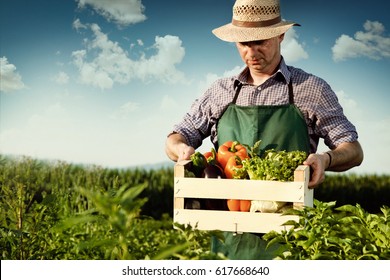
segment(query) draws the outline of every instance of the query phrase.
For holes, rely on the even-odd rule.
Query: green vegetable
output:
[[[190,158],[192,162],[192,167],[191,171],[195,174],[196,177],[202,177],[203,172],[204,170],[207,166],[207,160],[205,156],[202,153],[198,152],[193,153]]]
[[[307,156],[306,152],[298,151],[293,151],[289,152],[285,151],[277,151],[273,150],[267,150],[262,157],[254,154],[251,158],[243,160],[243,171],[247,172],[249,179],[256,180],[268,180],[289,181],[293,181],[294,177],[294,170],[306,160]]]

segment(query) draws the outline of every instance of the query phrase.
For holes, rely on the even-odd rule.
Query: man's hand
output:
[[[177,133],[172,133],[174,134],[169,135],[166,142],[166,152],[169,158],[174,161],[179,161],[186,160],[190,159],[190,156],[195,153],[195,149],[187,144],[185,138],[181,135]]]
[[[310,154],[307,159],[302,164],[310,166],[311,170],[311,174],[309,184],[309,188],[315,188],[315,187],[323,182],[325,178],[325,169],[328,167],[329,163],[329,156],[326,154]]]
[[[195,153],[195,149],[193,147],[186,145],[188,144],[182,143],[177,146],[177,154],[178,156],[177,161],[179,162],[183,160],[189,160],[191,155]]]
[[[325,177],[325,170],[332,171],[342,172],[350,169],[361,164],[363,160],[364,154],[359,142],[355,141],[356,142],[348,142],[342,143],[332,150],[327,153],[321,154],[310,154],[306,160],[303,164],[311,166],[312,172],[311,177],[309,183],[309,187],[313,188],[324,181]]]

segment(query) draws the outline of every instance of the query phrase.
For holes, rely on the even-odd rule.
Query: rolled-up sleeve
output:
[[[181,134],[186,140],[188,144],[196,149],[202,145],[203,140],[210,136],[211,142],[215,144],[217,140],[217,124],[224,111],[233,98],[234,94],[233,84],[236,77],[231,77],[220,79],[214,82],[200,98],[194,101],[188,113],[185,114],[181,122],[174,125],[173,130],[177,133]]]
[[[320,91],[319,98],[315,111],[317,120],[316,127],[316,134],[323,135],[324,141],[325,144],[332,149],[345,142],[355,142],[358,138],[356,128],[346,117],[335,93],[327,83],[323,82],[321,87],[319,87]]]
[[[208,101],[210,95],[206,92],[201,98],[194,101],[189,112],[186,113],[181,122],[173,126],[174,131],[179,134],[183,135],[187,142],[187,144],[195,148],[195,149],[201,146],[203,139],[207,138],[210,134],[210,104]]]

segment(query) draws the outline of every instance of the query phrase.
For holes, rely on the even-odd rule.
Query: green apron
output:
[[[261,140],[260,149],[263,151],[270,149],[291,151],[298,150],[309,152],[310,144],[307,126],[303,116],[299,109],[294,105],[292,84],[291,80],[288,86],[289,90],[289,104],[273,106],[239,106],[235,104],[241,89],[242,83],[235,84],[236,93],[232,102],[227,108],[218,122],[217,128],[218,146],[230,140],[235,140],[252,147],[257,140]],[[276,245],[266,250],[266,243],[262,238],[262,234],[249,233],[237,234],[230,232],[224,232],[225,241],[223,243],[215,238],[212,239],[212,251],[224,253],[229,259],[273,259],[279,252],[281,246]]]

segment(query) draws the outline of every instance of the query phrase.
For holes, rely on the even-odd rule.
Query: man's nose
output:
[[[251,44],[253,45],[249,45],[245,46],[247,47],[247,54],[251,56],[255,56],[253,55],[257,52],[256,51],[255,45]]]

